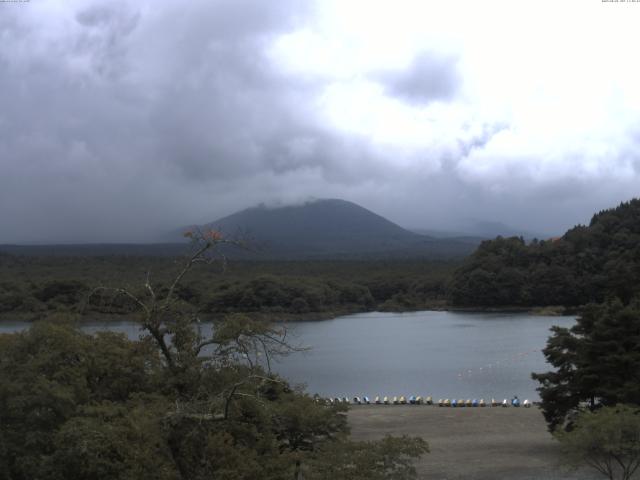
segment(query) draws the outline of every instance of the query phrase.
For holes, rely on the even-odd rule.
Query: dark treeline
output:
[[[359,311],[382,310],[398,311],[440,306],[446,303],[447,283],[457,264],[452,262],[383,260],[377,261],[233,261],[224,271],[220,264],[199,266],[192,271],[189,279],[182,283],[178,291],[180,298],[198,308],[204,314],[216,315],[241,312],[269,318],[319,318]],[[148,273],[151,282],[160,291],[167,288],[179,267],[180,261],[168,257],[124,256],[113,255],[103,256],[36,257],[0,254],[0,316],[35,318],[43,313],[58,311],[89,314],[128,314],[137,308],[128,297],[104,292],[98,287],[125,287],[138,292],[143,289]]]
[[[528,246],[522,238],[500,238],[482,243],[475,253],[466,259],[461,267],[455,272],[450,288],[450,300],[453,305],[466,306],[537,306],[552,305],[579,306],[594,302],[601,302],[609,297],[619,297],[625,304],[640,292],[640,200],[634,199],[613,209],[603,211],[593,216],[589,226],[576,226],[560,238],[543,241],[534,240]]]

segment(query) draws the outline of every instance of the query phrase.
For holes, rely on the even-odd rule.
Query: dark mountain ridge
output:
[[[328,257],[332,258],[378,256],[462,256],[470,253],[475,245],[460,240],[437,239],[411,232],[377,214],[354,203],[338,199],[322,199],[291,206],[273,207],[262,205],[238,212],[201,226],[193,226],[187,228],[214,229],[227,236],[246,239],[259,250],[257,255],[283,257]]]
[[[481,241],[477,238],[436,238],[409,231],[381,216],[354,203],[337,199],[323,199],[290,206],[272,207],[261,205],[243,210],[203,225],[193,225],[174,230],[163,239],[165,243],[133,244],[71,244],[49,245],[0,245],[0,252],[17,255],[50,256],[90,256],[113,255],[148,256],[176,256],[186,252],[184,232],[190,229],[213,229],[221,232],[225,237],[240,239],[249,245],[249,249],[222,248],[223,253],[232,258],[264,260],[295,260],[318,259],[357,260],[431,258],[458,258],[470,254]]]

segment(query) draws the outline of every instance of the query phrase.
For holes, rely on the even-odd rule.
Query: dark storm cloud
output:
[[[270,63],[266,50],[273,36],[294,28],[308,14],[305,2],[228,1],[164,4],[156,11],[143,4],[116,2],[96,2],[69,9],[49,24],[39,25],[33,18],[16,12],[1,22],[4,41],[0,48],[0,127],[0,160],[3,174],[0,178],[0,212],[4,225],[0,241],[105,240],[145,239],[174,224],[185,224],[185,216],[214,217],[258,201],[296,183],[295,174],[318,185],[326,181],[342,184],[363,181],[360,159],[375,160],[366,144],[320,125],[311,107],[309,85],[281,75]],[[37,5],[29,5],[37,15]]]
[[[212,199],[200,190],[225,191],[229,184],[261,175],[305,168],[305,156],[295,156],[296,143],[303,145],[321,133],[304,111],[303,88],[278,76],[264,54],[270,37],[294,27],[307,10],[302,2],[284,1],[276,3],[229,1],[166,4],[156,11],[125,3],[99,2],[68,10],[49,24],[37,25],[37,5],[30,5],[34,18],[16,10],[2,20],[3,43],[0,47],[0,115],[1,191],[2,241],[142,238],[147,234],[142,224],[173,223],[157,210],[174,214],[181,209],[183,216],[195,199]],[[312,163],[317,156],[313,147],[306,157]],[[209,209],[212,215],[221,214],[219,206]]]
[[[452,57],[443,56],[429,52],[423,52],[415,57],[413,61],[405,71],[387,72],[380,75],[380,79],[390,95],[402,98],[410,102],[425,104],[435,101],[448,101],[455,97],[461,84],[461,78],[457,70],[457,60]]]
[[[271,56],[270,46],[278,36],[308,26],[315,7],[308,1],[227,0],[178,2],[72,1],[47,10],[45,2],[30,2],[10,9],[0,4],[0,243],[32,241],[120,241],[147,240],[185,224],[210,221],[244,207],[277,199],[288,202],[314,197],[339,197],[355,201],[407,226],[452,226],[457,218],[494,218],[520,225],[531,219],[554,229],[597,205],[599,209],[635,189],[632,178],[613,187],[587,179],[553,179],[536,184],[527,173],[525,153],[507,174],[493,166],[477,174],[475,154],[485,151],[508,125],[491,120],[473,119],[459,131],[454,121],[452,132],[428,146],[409,148],[337,128],[319,113],[317,100],[327,83],[322,79],[285,74]],[[457,58],[422,52],[406,70],[364,75],[383,84],[386,93],[423,109],[437,101],[455,103],[461,95],[462,84]],[[638,172],[637,135],[616,163]],[[589,203],[575,200],[590,191]]]

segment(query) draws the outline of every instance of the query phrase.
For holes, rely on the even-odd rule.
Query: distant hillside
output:
[[[298,205],[271,208],[263,205],[241,211],[199,227],[216,229],[228,236],[237,236],[247,239],[255,246],[260,256],[295,257],[365,257],[382,255],[405,256],[462,256],[470,253],[475,246],[466,241],[436,239],[411,232],[380,216],[354,203],[337,199],[326,199],[313,201]]]
[[[515,228],[500,222],[486,221],[472,221],[451,230],[445,230],[421,228],[412,229],[412,232],[437,238],[446,238],[463,239],[479,243],[483,240],[493,239],[499,236],[506,237],[521,236],[526,240],[538,239],[550,236],[532,232],[527,230]]]
[[[507,305],[520,306],[553,305],[577,306],[592,302],[600,302],[608,296],[616,296],[626,302],[640,293],[640,199],[634,199],[615,208],[600,212],[593,216],[589,226],[576,226],[561,237],[550,240],[527,243],[518,238],[502,238],[483,242],[474,254],[468,257],[460,268],[455,272],[450,291],[452,304],[471,306],[500,306]]]

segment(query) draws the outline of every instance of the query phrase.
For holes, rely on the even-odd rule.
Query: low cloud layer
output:
[[[385,7],[328,2],[239,0],[135,2],[92,1],[0,3],[0,242],[145,241],[187,223],[208,221],[261,202],[293,202],[312,197],[336,197],[355,201],[407,227],[457,229],[474,220],[493,220],[549,235],[588,219],[593,212],[637,195],[640,178],[640,95],[633,88],[639,75],[630,58],[613,58],[594,43],[561,45],[557,58],[551,43],[531,45],[533,32],[515,27],[510,32],[515,49],[460,22],[457,11],[418,12],[424,2],[403,2]],[[598,19],[600,3],[582,30],[574,32],[580,41],[594,22],[620,22],[615,11],[607,10],[612,19]],[[617,24],[617,36],[636,35],[630,26]],[[590,69],[607,68],[609,76],[592,78]],[[560,34],[560,26],[550,26],[548,35]],[[479,18],[484,32],[495,28]],[[428,18],[421,27],[412,17]],[[384,26],[387,36],[376,35]]]

